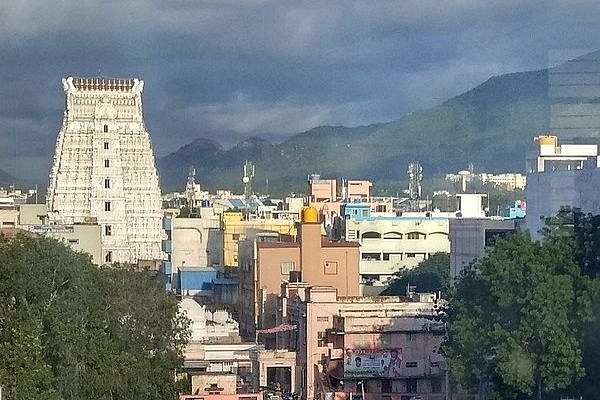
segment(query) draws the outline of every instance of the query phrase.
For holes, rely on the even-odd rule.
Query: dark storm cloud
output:
[[[0,168],[20,177],[32,175],[44,181],[62,118],[64,99],[60,78],[71,75],[80,76],[142,77],[146,82],[144,95],[146,120],[157,154],[165,154],[198,137],[212,137],[228,145],[255,134],[277,140],[321,124],[356,125],[393,120],[413,110],[433,106],[498,74],[546,67],[550,53],[560,56],[562,49],[596,49],[600,28],[595,18],[600,8],[593,2],[509,1],[496,4],[478,1],[290,1],[183,1],[147,0],[119,1],[66,0],[51,2],[21,0],[0,4]]]

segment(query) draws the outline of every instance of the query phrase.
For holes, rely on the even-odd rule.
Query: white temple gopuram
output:
[[[144,125],[141,98],[144,82],[136,79],[81,78],[70,77],[62,80],[66,98],[66,106],[62,126],[57,139],[53,166],[50,173],[47,201],[50,218],[55,224],[96,223],[102,226],[102,242],[104,263],[119,262],[134,263],[140,260],[157,260],[162,258],[161,243],[163,237],[160,187],[149,134]]]

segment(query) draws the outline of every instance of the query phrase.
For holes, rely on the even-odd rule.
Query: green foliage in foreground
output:
[[[174,379],[174,372],[182,365],[182,349],[187,339],[188,320],[178,313],[177,300],[165,293],[160,282],[148,273],[135,271],[123,265],[118,268],[99,268],[93,265],[87,256],[72,251],[59,242],[44,238],[34,238],[20,235],[14,238],[0,237],[0,367],[0,384],[3,388],[3,399],[174,399],[177,394],[177,384]]]
[[[499,238],[492,249],[482,258],[469,267],[451,292],[448,322],[451,340],[444,347],[452,372],[463,387],[482,390],[487,382],[496,398],[524,398],[534,396],[540,399],[578,382],[584,375],[584,334],[592,322],[592,304],[597,292],[597,282],[582,274],[577,260],[578,248],[572,232],[562,226],[548,229],[546,238],[541,242],[532,242],[527,232],[518,232],[505,238]]]
[[[417,292],[434,292],[441,291],[445,293],[447,289],[449,280],[450,257],[448,253],[440,252],[432,255],[427,259],[422,261],[415,267],[411,269],[404,269],[396,273],[396,277],[384,291],[381,295],[396,295],[405,296],[407,285],[416,286]]]

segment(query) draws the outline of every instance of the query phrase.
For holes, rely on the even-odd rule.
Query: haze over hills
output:
[[[17,180],[11,175],[4,171],[0,169],[0,186],[8,186],[6,185],[14,184]]]
[[[425,177],[432,177],[463,169],[471,162],[476,169],[491,172],[524,172],[525,156],[534,136],[549,129],[548,73],[547,69],[509,74],[493,77],[480,85],[433,108],[412,113],[392,122],[350,128],[326,126],[318,127],[296,135],[279,144],[273,144],[259,138],[246,139],[229,150],[209,139],[198,139],[174,152],[157,160],[163,190],[183,190],[190,165],[195,166],[198,183],[208,189],[224,188],[241,189],[241,170],[245,160],[253,161],[257,168],[253,186],[256,191],[263,192],[285,187],[303,188],[308,174],[316,173],[326,177],[357,179],[370,179],[374,181],[404,181],[408,162],[419,161],[423,167]]]

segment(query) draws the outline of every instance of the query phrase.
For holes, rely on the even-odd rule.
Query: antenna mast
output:
[[[189,217],[195,217],[198,215],[198,211],[196,193],[196,189],[195,176],[196,172],[195,167],[191,166],[189,169],[187,181],[186,186],[186,198],[188,203],[189,211]]]

